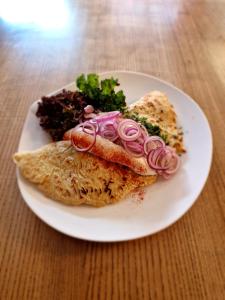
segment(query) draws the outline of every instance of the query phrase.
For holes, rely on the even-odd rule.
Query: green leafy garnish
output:
[[[125,96],[122,90],[115,92],[115,87],[119,86],[118,79],[111,78],[109,79],[105,79],[99,82],[99,76],[96,74],[88,74],[86,78],[84,73],[77,78],[76,82],[77,86],[81,92],[91,100],[91,102],[95,108],[105,112],[118,110],[122,112],[126,108]]]
[[[160,136],[164,141],[166,145],[169,145],[168,137],[167,134],[163,133],[165,134],[161,133],[160,132]]]

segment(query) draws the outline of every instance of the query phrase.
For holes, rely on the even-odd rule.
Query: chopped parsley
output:
[[[164,141],[166,144],[167,142],[167,136],[166,134],[162,134],[161,131],[160,127],[158,125],[154,125],[149,122],[148,122],[146,117],[140,117],[138,113],[136,112],[130,112],[126,109],[123,114],[124,116],[125,117],[133,120],[143,125],[147,130],[150,136],[157,136],[161,137]]]

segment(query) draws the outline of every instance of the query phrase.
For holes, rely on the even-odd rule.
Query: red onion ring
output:
[[[173,148],[165,146],[166,147],[161,147],[154,149],[150,150],[149,155],[148,153],[147,159],[149,166],[155,170],[160,175],[167,179],[173,174],[177,171],[180,165],[180,161],[179,157],[176,153]]]
[[[124,141],[135,141],[139,136],[140,138],[141,132],[142,134],[139,124],[138,124],[134,121],[129,119],[125,119],[118,124],[118,128],[117,129],[119,137]],[[131,133],[131,128],[133,133],[132,135]],[[135,133],[134,131],[135,129]],[[130,131],[130,135],[129,133]]]
[[[95,126],[96,132],[97,134],[99,130],[99,125],[98,124],[94,119],[92,119],[85,122],[88,122]]]
[[[92,119],[96,117],[96,114],[94,113],[85,113],[84,116],[85,119]]]
[[[148,137],[149,135],[149,134],[145,126],[141,124],[140,125],[140,126],[142,130],[143,136]]]
[[[165,148],[165,154],[161,160],[161,165],[165,168],[169,168],[169,164],[170,165],[173,154],[168,148]]]
[[[90,114],[94,112],[94,107],[91,105],[86,105],[88,106],[84,107],[84,111],[86,114]]]
[[[164,152],[164,148],[156,148],[158,149],[154,149],[150,150],[150,151],[147,156],[147,161],[150,167],[155,170],[166,170],[166,168],[159,165],[158,166],[160,155],[162,155]]]
[[[85,148],[81,148],[75,144],[73,137],[72,136],[71,142],[73,146],[77,151],[82,152],[86,152],[90,150],[94,145],[96,141],[96,134],[93,138],[93,140],[90,144],[90,145]]]
[[[106,121],[100,125],[99,133],[102,137],[107,139],[113,142],[114,141],[118,138],[118,135],[116,127],[118,127],[117,126],[114,121]]]
[[[143,135],[143,134],[138,138],[137,138],[136,142],[142,145],[144,145],[145,139],[146,141],[146,136]]]
[[[104,138],[109,140],[113,142],[118,138],[118,135],[116,134],[117,133],[109,130],[105,130],[102,134],[101,132],[101,136]]]
[[[109,120],[114,119],[122,114],[118,111],[114,111],[110,112],[101,114],[96,117],[95,116],[95,120],[98,122],[101,122]]]
[[[93,139],[89,146],[85,147],[79,147],[79,146],[75,144],[74,139],[72,135],[72,132],[70,138],[71,138],[71,142],[73,146],[77,151],[81,152],[85,152],[91,149],[94,145],[96,141],[96,127],[92,124],[89,122],[83,122],[85,123],[78,124],[74,129],[74,131],[83,131],[83,132],[93,136]],[[85,127],[86,125],[86,129]]]
[[[173,153],[172,156],[169,167],[165,172],[167,175],[171,175],[173,174],[179,169],[180,165],[180,160],[179,156],[175,153]]]
[[[144,146],[134,141],[123,141],[123,145],[126,151],[133,155],[133,156],[138,157],[142,157],[144,153],[143,147]]]
[[[165,143],[164,142],[160,137],[156,136],[152,136],[148,137],[145,141],[144,146],[144,151],[147,156],[149,152],[149,151],[153,149],[156,149],[161,147],[165,147]]]
[[[163,178],[167,180],[170,179],[171,175],[169,175],[165,172],[164,171],[161,175]]]

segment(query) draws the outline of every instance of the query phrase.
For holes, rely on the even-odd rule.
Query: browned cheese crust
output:
[[[98,207],[117,202],[128,194],[134,189],[141,186],[149,185],[155,182],[157,176],[141,176],[137,174],[125,167],[105,160],[88,153],[81,153],[74,150],[71,146],[70,142],[66,141],[49,144],[35,151],[16,153],[13,158],[23,176],[31,182],[35,184],[48,197],[68,205],[75,205],[86,204]]]

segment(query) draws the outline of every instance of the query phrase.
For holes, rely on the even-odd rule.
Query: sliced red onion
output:
[[[165,179],[167,180],[170,179],[171,175],[167,174],[167,172],[162,172],[161,176]]]
[[[96,128],[93,123],[92,125],[90,122],[83,122],[85,123],[78,124],[74,129],[74,131],[83,131],[83,132],[88,134],[94,137],[93,138],[93,139],[89,146],[85,147],[79,147],[79,146],[75,144],[72,132],[71,135],[71,142],[73,146],[76,150],[81,152],[85,152],[91,149],[95,143],[96,141]]]
[[[96,134],[96,128],[97,126],[88,121],[81,123],[77,125],[74,129],[76,131],[82,131],[88,134],[92,135]]]
[[[141,124],[140,125],[140,126],[142,130],[143,136],[148,137],[149,135],[148,131],[147,131],[146,127]]]
[[[84,116],[85,119],[92,119],[96,117],[97,115],[94,113],[87,113],[89,114],[85,113]]]
[[[152,136],[148,137],[145,141],[144,146],[144,151],[147,156],[150,150],[155,149],[160,148],[165,146],[165,143],[164,142],[160,137],[156,136]]]
[[[96,133],[98,133],[99,129],[99,125],[98,124],[94,119],[91,119],[83,123],[87,123],[87,122],[93,125],[95,128]]]
[[[101,122],[109,120],[114,119],[122,114],[118,111],[113,111],[111,112],[100,114],[96,117],[95,116],[95,120],[98,122]]]
[[[104,138],[113,142],[118,138],[118,135],[117,135],[113,132],[109,130],[105,130],[102,134],[101,136]]]
[[[145,139],[146,141],[146,136],[142,134],[141,133],[140,137],[137,138],[136,142],[140,143],[138,144],[144,145]]]
[[[133,155],[133,156],[138,157],[144,156],[144,150],[143,145],[145,140],[143,135],[142,133],[140,137],[139,137],[134,141],[122,141],[122,144],[126,151]]]
[[[159,162],[161,156],[162,158],[165,155],[164,148],[156,148],[158,149],[154,149],[150,150],[150,151],[147,157],[147,160],[150,167],[155,170],[165,170],[166,168],[161,166]]]
[[[179,156],[175,153],[173,153],[172,156],[171,160],[169,164],[169,165],[168,169],[165,172],[166,175],[171,175],[173,174],[179,169],[180,165],[180,160]]]
[[[129,119],[125,119],[118,124],[118,128],[117,129],[119,137],[124,141],[135,141],[139,136],[140,138],[141,132],[142,134],[139,124],[138,124],[134,121]]]
[[[81,152],[85,152],[91,149],[94,145],[96,141],[96,135],[94,135],[93,138],[92,143],[91,141],[90,145],[85,148],[84,147],[80,148],[79,146],[75,144],[73,137],[71,138],[71,142],[73,146],[77,151]]]
[[[102,122],[100,125],[100,130],[108,129],[110,128],[114,130],[116,130],[117,126],[114,120],[107,120],[109,121]]]
[[[89,123],[85,122],[87,123],[83,126],[83,132],[88,134],[91,135],[96,135],[96,126],[93,124]]]
[[[100,135],[104,138],[105,138],[113,142],[114,141],[118,138],[117,130],[116,128],[117,126],[114,121],[111,120],[111,121],[102,122],[100,125],[99,134]]]
[[[154,149],[150,150],[149,155],[148,153],[147,159],[149,166],[153,169],[157,171],[157,173],[167,179],[174,173],[177,171],[180,165],[180,161],[179,157],[174,150],[170,147],[164,146],[166,147],[161,147]]]
[[[140,144],[136,142],[130,141],[123,141],[123,145],[126,151],[130,153],[133,156],[138,157],[142,157],[144,154],[143,145]]]
[[[168,169],[170,164],[171,164],[171,160],[173,155],[174,154],[170,151],[171,150],[166,147],[164,151],[165,151],[165,155],[162,157],[161,162],[161,166],[164,168]]]
[[[139,130],[140,129],[136,128],[129,127],[124,130],[126,135],[129,136],[134,136]]]
[[[88,120],[88,122],[93,124],[97,124],[97,120],[96,122],[95,118]]]
[[[94,107],[91,105],[86,105],[88,106],[84,107],[84,111],[86,114],[90,114],[94,112]]]
[[[116,132],[117,131],[108,130],[104,130],[100,135],[104,138],[109,140],[113,142],[118,138],[118,136]]]

